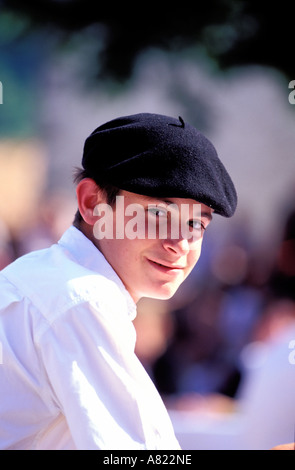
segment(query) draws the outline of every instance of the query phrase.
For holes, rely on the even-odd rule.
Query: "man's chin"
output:
[[[165,286],[160,289],[156,289],[148,293],[149,294],[144,297],[146,297],[158,300],[168,300],[172,298],[178,290],[179,286]]]

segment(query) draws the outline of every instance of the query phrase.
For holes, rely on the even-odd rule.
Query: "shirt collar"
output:
[[[67,229],[58,242],[58,244],[66,248],[77,261],[78,263],[91,270],[101,274],[102,273],[109,279],[116,283],[116,284],[120,289],[127,301],[128,313],[131,320],[135,319],[137,312],[136,304],[125,287],[122,281],[108,262],[104,256],[94,244],[79,230],[76,227],[72,226]]]

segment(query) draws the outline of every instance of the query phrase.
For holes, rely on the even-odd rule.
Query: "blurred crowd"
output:
[[[17,258],[31,251],[48,247],[53,243],[57,242],[63,233],[72,223],[76,209],[76,203],[72,196],[66,192],[60,191],[56,191],[56,193],[48,194],[44,195],[37,208],[34,208],[34,212],[28,221],[25,220],[17,229],[11,228],[0,217],[0,270]]]

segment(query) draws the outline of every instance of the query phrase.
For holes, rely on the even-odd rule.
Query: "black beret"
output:
[[[195,128],[181,119],[155,114],[144,113],[120,117],[104,124],[94,130],[90,136],[85,141],[82,165],[88,175],[98,182],[103,181],[124,190],[143,195],[161,198],[167,197],[176,198],[188,198],[207,205],[217,213],[226,217],[231,217],[235,211],[237,203],[237,194],[231,178],[220,160],[214,147],[210,141]]]

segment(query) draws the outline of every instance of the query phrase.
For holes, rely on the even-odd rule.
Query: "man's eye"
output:
[[[198,220],[190,220],[188,223],[189,225],[192,229],[201,231],[206,229],[204,225]]]
[[[155,216],[160,217],[166,216],[166,211],[162,209],[156,207],[154,208],[150,208],[148,209],[148,213]]]

